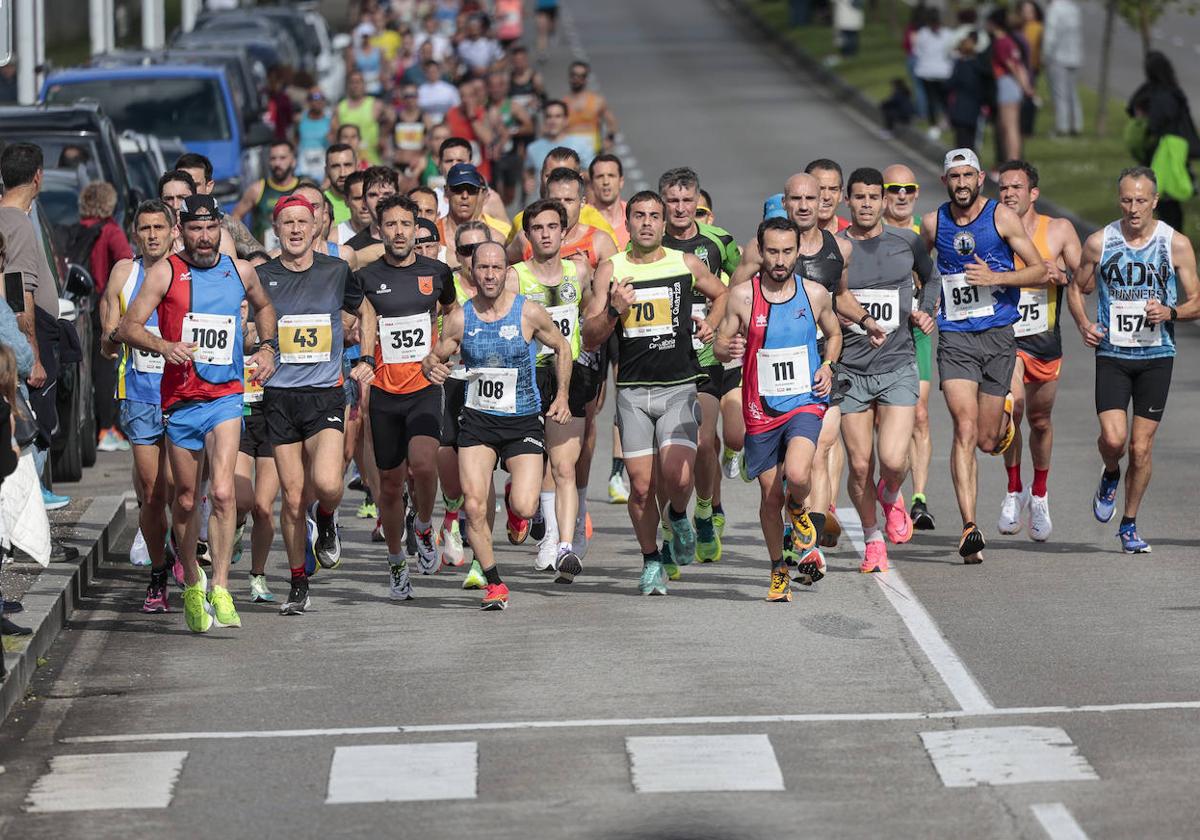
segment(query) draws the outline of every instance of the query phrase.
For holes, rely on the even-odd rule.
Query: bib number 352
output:
[[[466,405],[475,410],[506,414],[516,414],[517,372],[516,368],[476,368],[469,371],[469,378]]]
[[[183,318],[181,334],[184,342],[194,344],[193,360],[200,363],[218,365],[228,365],[232,363],[235,332],[237,326],[236,319],[232,316],[188,312]]]

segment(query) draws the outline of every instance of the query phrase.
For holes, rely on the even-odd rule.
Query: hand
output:
[[[362,386],[369,386],[373,381],[375,377],[374,364],[362,363],[356,361],[351,368],[351,378]]]
[[[361,343],[361,324],[360,320],[355,318],[351,326],[344,330],[344,342],[345,346],[353,346]]]
[[[929,314],[921,310],[915,310],[912,314],[910,319],[913,326],[919,329],[926,335],[930,335],[934,331],[936,324],[935,319]]]
[[[555,398],[549,407],[546,416],[561,425],[568,423],[572,418],[568,402],[567,396],[560,393]]]
[[[259,350],[254,354],[253,358],[257,365],[257,369],[251,381],[262,386],[273,374],[275,369],[275,358],[274,349],[269,346],[261,346]]]
[[[883,345],[886,340],[888,335],[876,321],[873,317],[868,319],[865,329],[869,337],[869,341],[873,349]]]
[[[973,263],[966,266],[964,272],[967,282],[971,285],[994,285],[993,278],[994,274],[991,270],[986,262],[976,255]]]
[[[705,319],[698,316],[693,316],[692,320],[697,324],[694,335],[695,339],[704,344],[709,344],[712,340],[714,333],[712,326]]]
[[[103,358],[112,360],[117,358],[120,353],[121,344],[110,341],[107,334],[100,339],[100,351]]]
[[[1048,278],[1053,285],[1060,286],[1065,286],[1070,281],[1065,273],[1056,263],[1049,261],[1044,262],[1046,269]]]
[[[186,342],[169,342],[166,350],[163,354],[165,364],[183,365],[192,362],[193,352],[197,349],[198,345]]]
[[[739,334],[730,338],[728,344],[728,349],[730,360],[740,359],[745,356],[746,344],[746,338]]]
[[[1171,309],[1156,299],[1147,300],[1145,311],[1147,322],[1156,325],[1170,320],[1171,316]]]
[[[818,369],[813,379],[813,386],[812,390],[815,395],[819,397],[825,397],[830,394],[832,387],[832,369],[830,365],[826,364],[822,364]]]
[[[32,388],[40,388],[45,385],[47,378],[45,370],[39,360],[35,360],[32,367],[31,372],[27,380],[27,384]]]
[[[451,368],[444,362],[440,361],[432,355],[427,355],[422,362],[422,370],[427,379],[434,384],[443,384],[449,376]]]
[[[1079,327],[1083,340],[1086,346],[1096,348],[1105,337],[1105,331],[1097,324],[1090,321]]]
[[[635,288],[632,284],[632,277],[627,277],[615,282],[610,290],[610,303],[622,316],[627,311],[634,301],[636,296]]]

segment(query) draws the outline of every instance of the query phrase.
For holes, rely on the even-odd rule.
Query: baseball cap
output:
[[[787,218],[787,213],[783,204],[783,193],[778,193],[771,196],[764,202],[763,211],[763,221],[772,218]]]
[[[290,207],[301,207],[307,210],[311,214],[315,216],[315,209],[312,203],[302,196],[293,194],[282,196],[276,203],[273,212],[273,220],[278,218],[282,211]]]
[[[416,237],[416,241],[423,241],[430,240],[440,243],[441,239],[438,229],[435,223],[425,218],[417,218],[416,223],[419,231]]]
[[[959,166],[970,166],[979,171],[983,171],[978,157],[972,149],[968,148],[953,149],[946,153],[943,166],[943,174],[947,174],[952,168]]]
[[[222,218],[223,214],[217,201],[212,195],[195,193],[184,198],[179,211],[179,218],[180,222],[214,219],[218,220]]]
[[[469,185],[481,189],[485,187],[486,183],[474,165],[467,163],[460,163],[451,167],[446,177],[446,186],[451,189],[465,185]]]

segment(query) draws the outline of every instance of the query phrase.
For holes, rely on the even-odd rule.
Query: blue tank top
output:
[[[1097,355],[1128,359],[1162,358],[1175,356],[1174,324],[1170,322],[1152,326],[1145,323],[1144,308],[1147,301],[1156,299],[1166,306],[1175,306],[1178,299],[1177,280],[1171,252],[1174,231],[1166,222],[1159,221],[1149,241],[1139,248],[1132,247],[1124,237],[1118,220],[1105,227],[1102,254],[1097,269],[1097,322],[1106,334],[1097,349]]]
[[[133,348],[125,345],[120,363],[117,394],[118,398],[160,405],[163,358],[158,354]],[[145,279],[145,272],[142,258],[136,258],[133,270],[118,294],[120,311],[123,315],[139,292]],[[151,313],[144,326],[151,332],[159,335],[157,309]]]
[[[298,128],[299,149],[301,152],[309,150],[319,150],[323,157],[327,142],[327,137],[332,121],[332,116],[328,114],[318,118],[312,118],[306,114],[299,119]]]
[[[484,322],[477,316],[473,300],[463,306],[464,320],[461,359],[468,372],[467,407],[494,416],[524,416],[540,414],[541,399],[536,382],[535,372],[537,342],[525,340],[522,328],[522,313],[526,298],[518,293],[506,315],[496,322]]]
[[[988,295],[984,287],[966,287],[954,281],[978,256],[995,272],[1009,272],[1015,269],[1013,251],[997,231],[994,218],[997,204],[994,200],[988,200],[979,215],[966,225],[957,225],[950,213],[948,201],[939,208],[936,240],[937,266],[943,280],[942,294],[939,299],[937,324],[940,331],[963,332],[980,332],[991,328],[1012,325],[1020,319],[1019,306],[1020,289],[1016,287],[993,287],[990,296],[991,313],[960,317],[958,313],[988,307]]]
[[[810,390],[804,393],[787,395],[773,394],[779,384],[789,381],[799,381],[790,365],[795,365],[797,352],[805,352],[807,356],[808,380],[810,384],[822,362],[817,347],[817,324],[802,278],[795,275],[795,293],[788,301],[773,304],[762,295],[759,278],[752,279],[752,304],[743,369],[743,395],[748,414],[748,429],[771,428],[770,418],[782,416],[806,406],[827,403],[829,398],[818,397]]]
[[[232,258],[222,253],[217,263],[209,268],[200,268],[189,264],[191,276],[190,286],[191,300],[190,312],[205,315],[229,316],[233,318],[231,361],[227,364],[194,362],[194,368],[200,379],[210,383],[242,382],[244,377],[243,355],[243,334],[241,318],[241,305],[245,295],[245,289]],[[206,328],[206,339],[200,342],[203,347],[206,341],[210,346],[214,328]],[[185,335],[185,340],[192,338]]]

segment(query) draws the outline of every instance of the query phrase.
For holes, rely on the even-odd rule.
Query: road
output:
[[[930,498],[939,529],[891,552],[893,572],[863,577],[852,539],[830,556],[831,576],[786,605],[764,604],[767,576],[751,485],[726,483],[726,552],[720,564],[688,568],[666,599],[637,596],[639,560],[624,509],[603,503],[606,449],[602,442],[589,494],[596,532],[581,579],[567,589],[534,572],[532,548],[501,546],[498,557],[514,595],[505,613],[479,613],[458,572],[417,579],[412,603],[387,602],[385,557],[346,501],[346,563],[313,579],[314,610],[297,619],[241,604],[244,629],[190,636],[180,615],[146,617],[137,611],[144,579],[129,567],[111,567],[54,648],[29,700],[0,729],[0,836],[24,838],[163,836],[314,836],[388,835],[409,838],[772,838],[777,837],[1062,838],[1189,837],[1200,819],[1193,791],[1200,741],[1200,662],[1195,655],[1195,484],[1185,467],[1196,459],[1186,419],[1200,410],[1195,366],[1179,365],[1141,525],[1155,553],[1134,559],[1119,555],[1113,527],[1094,523],[1088,502],[1097,476],[1091,362],[1068,327],[1055,462],[1050,481],[1056,533],[1046,545],[994,534],[1005,474],[994,458],[981,463],[981,514],[991,542],[982,566],[960,565],[948,472],[949,420],[936,394],[932,406],[935,447]],[[717,218],[744,241],[757,223],[763,198],[812,157],[833,156],[848,168],[907,159],[808,84],[707,0],[571,2],[565,23],[621,117],[632,188],[672,165],[691,164],[715,195]],[[552,92],[563,90],[567,44],[546,67]],[[1180,356],[1195,359],[1200,339],[1180,331]],[[918,165],[930,207],[938,198],[933,174]],[[282,558],[271,559],[275,590],[283,590]]]

